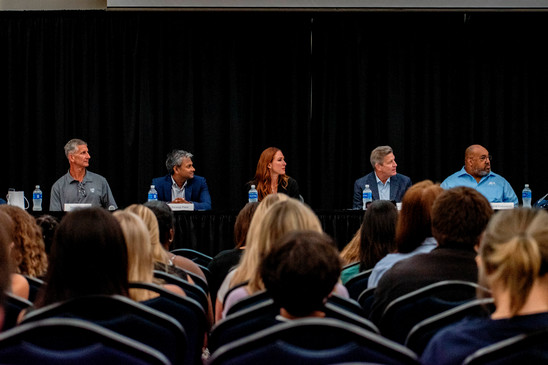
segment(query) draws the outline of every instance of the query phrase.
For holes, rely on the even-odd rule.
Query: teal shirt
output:
[[[360,273],[360,269],[359,271],[360,265],[358,264],[345,269],[341,272],[341,279],[343,286],[349,280],[353,277]]]

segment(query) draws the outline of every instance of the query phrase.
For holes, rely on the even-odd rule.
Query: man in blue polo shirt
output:
[[[508,181],[501,176],[491,171],[491,157],[487,149],[480,145],[470,145],[465,152],[464,167],[459,171],[449,176],[442,182],[441,187],[445,189],[449,189],[458,186],[465,186],[473,188],[482,193],[491,203],[500,202],[512,202],[516,207],[518,204],[518,199],[514,191]]]

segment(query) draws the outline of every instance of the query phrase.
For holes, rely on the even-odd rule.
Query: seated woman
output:
[[[125,211],[116,211],[113,214],[120,224],[123,232],[127,247],[128,253],[128,280],[131,282],[138,282],[151,283],[155,282],[153,273],[154,267],[154,262],[151,255],[152,247],[150,243],[150,236],[146,226],[140,217],[133,213]],[[153,292],[141,289],[130,289],[129,296],[136,301],[145,301],[159,295]],[[163,284],[162,286],[166,289],[183,296],[185,295],[184,291],[178,286],[171,284]]]
[[[438,185],[429,180],[425,180],[418,183],[409,188],[403,197],[401,209],[396,227],[396,234],[395,241],[397,248],[396,253],[390,253],[383,258],[375,265],[371,274],[368,280],[368,288],[376,287],[382,275],[392,267],[396,263],[409,257],[422,253],[428,253],[437,247],[437,242],[432,236],[432,231],[431,227],[432,221],[431,213],[433,204],[438,195],[444,190]]]
[[[9,274],[9,278],[7,287],[8,291],[17,296],[24,299],[29,299],[29,292],[30,288],[27,279],[22,275],[14,272],[14,268],[13,255],[12,251],[14,246],[14,224],[12,219],[4,212],[0,211],[0,227],[2,238],[0,244],[2,245],[1,250],[7,254],[6,259],[7,260],[5,269]],[[4,276],[2,280],[7,279]]]
[[[445,328],[436,334],[426,348],[420,360],[425,364],[461,364],[466,357],[479,349],[519,334],[532,332],[542,329],[548,328],[548,215],[547,211],[519,208],[500,212],[493,216],[486,229],[481,243],[477,260],[479,271],[479,283],[491,289],[496,308],[490,318],[481,318],[467,319]]]
[[[350,242],[346,245],[340,253],[340,257],[342,261],[343,266],[350,265],[350,264],[359,263],[360,244],[361,232],[361,226],[355,233],[353,237]]]
[[[286,175],[285,170],[287,164],[285,161],[284,156],[281,150],[275,147],[269,147],[262,152],[258,161],[255,175],[253,180],[248,183],[248,186],[255,185],[258,193],[258,201],[260,202],[268,195],[274,193],[283,193],[288,195],[293,198],[300,199],[300,194],[298,184],[296,180]]]
[[[395,250],[395,243],[394,245],[396,223],[398,218],[398,214],[396,206],[391,201],[383,200],[378,200],[373,202],[366,211],[360,228],[361,232],[360,243],[359,260],[360,264],[349,267],[345,269],[341,272],[341,280],[343,284],[361,272],[373,268],[376,263],[387,254]]]

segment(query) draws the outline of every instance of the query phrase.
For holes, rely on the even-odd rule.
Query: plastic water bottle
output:
[[[251,187],[249,191],[248,192],[248,201],[251,202],[258,202],[258,193],[255,185],[251,185]]]
[[[523,207],[531,207],[532,192],[530,188],[529,189],[529,184],[525,184],[525,186],[523,190],[522,191],[522,203]]]
[[[366,184],[364,189],[363,190],[362,198],[363,200],[363,210],[366,210],[367,208],[367,203],[372,202],[372,192],[370,189],[368,184]]]
[[[33,211],[42,211],[42,205],[43,195],[39,185],[37,185],[36,184],[35,189],[33,192]]]
[[[155,185],[151,185],[150,188],[150,190],[148,192],[148,201],[157,201],[158,199],[158,194],[155,188]]]

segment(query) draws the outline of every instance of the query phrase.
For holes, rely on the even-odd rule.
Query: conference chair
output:
[[[231,306],[227,311],[227,316],[235,313],[243,309],[245,309],[266,300],[271,299],[270,294],[266,290],[262,290],[242,299]],[[247,285],[247,283],[243,283],[238,285],[234,287],[225,295],[225,301],[231,291],[241,286]]]
[[[417,357],[412,351],[381,336],[353,325],[335,319],[325,318],[304,318],[279,324],[222,346],[214,352],[209,360],[208,365],[227,364],[236,364],[240,365],[253,364],[260,364],[264,365],[277,364],[321,365],[357,361],[387,364],[418,364]]]
[[[418,323],[427,318],[475,299],[477,290],[485,290],[488,294],[490,290],[480,287],[477,283],[455,280],[448,280],[435,283],[406,294],[392,301],[385,309],[378,324],[379,329],[384,336],[403,344],[410,330]]]
[[[366,318],[364,310],[361,307],[358,302],[353,299],[343,297],[337,294],[332,294],[328,297],[327,302],[339,306],[347,311],[359,316]]]
[[[24,276],[29,284],[29,296],[28,300],[33,303],[36,298],[38,291],[40,290],[44,283],[44,281],[40,279],[26,275],[24,275]]]
[[[548,342],[548,328],[546,328],[535,332],[520,334],[481,349],[470,355],[464,360],[463,365],[483,365],[487,364],[492,365],[515,364],[544,364],[548,363],[548,349],[546,345]]]
[[[4,323],[1,329],[3,332],[16,326],[19,315],[22,311],[32,306],[32,304],[30,301],[20,297],[8,292],[5,293],[6,299],[4,305]]]
[[[94,365],[98,364],[105,365],[132,364],[139,365],[166,365],[171,364],[167,357],[160,352],[148,346],[100,326],[87,321],[71,318],[50,318],[43,320],[22,324],[8,331],[0,333],[0,363],[16,365],[30,364],[51,365]]]
[[[473,300],[456,307],[427,318],[416,324],[409,333],[405,341],[405,346],[409,348],[419,355],[421,355],[431,339],[438,331],[447,326],[457,322],[467,317],[486,317],[494,311],[494,300],[490,298]]]
[[[349,279],[344,285],[347,288],[350,298],[357,300],[359,296],[363,290],[367,289],[368,281],[373,269],[368,270],[364,271]]]
[[[380,334],[380,332],[376,325],[371,321],[364,317],[351,312],[340,306],[331,302],[327,301],[324,306],[323,310],[327,318],[331,318],[355,325],[359,327],[377,334]]]
[[[194,284],[200,287],[207,295],[209,292],[209,288],[207,280],[200,276],[190,271],[186,270],[184,270],[187,274],[194,282]]]
[[[374,294],[376,287],[371,287],[373,288],[368,288],[363,291],[362,292],[358,297],[357,301],[364,311],[367,318],[369,317],[374,299]]]
[[[209,300],[206,292],[201,288],[197,285],[192,284],[177,277],[168,273],[158,270],[154,270],[154,277],[162,280],[169,284],[177,285],[184,291],[187,296],[197,301],[203,308],[207,313],[209,306]]]
[[[213,258],[210,256],[195,250],[187,248],[178,248],[180,249],[175,249],[171,251],[170,252],[176,255],[179,255],[187,258],[191,260],[197,264],[201,266],[207,266]]]
[[[119,295],[91,295],[78,297],[61,302],[51,304],[28,313],[24,318],[22,323],[29,323],[44,319],[56,317],[83,319],[96,324],[143,343],[161,352],[174,364],[182,364],[187,350],[187,337],[181,324],[171,317],[161,312]]]
[[[140,303],[148,307],[159,311],[173,318],[179,322],[185,331],[188,343],[188,347],[184,361],[185,364],[201,364],[201,356],[208,328],[206,315],[201,305],[196,301],[188,297],[184,297],[167,290],[158,285],[149,283],[131,282],[129,286],[136,289],[145,289],[153,292],[159,294],[158,296]]]
[[[357,262],[353,262],[343,266],[341,271],[351,267],[353,267],[360,264],[360,263],[358,260]]]

